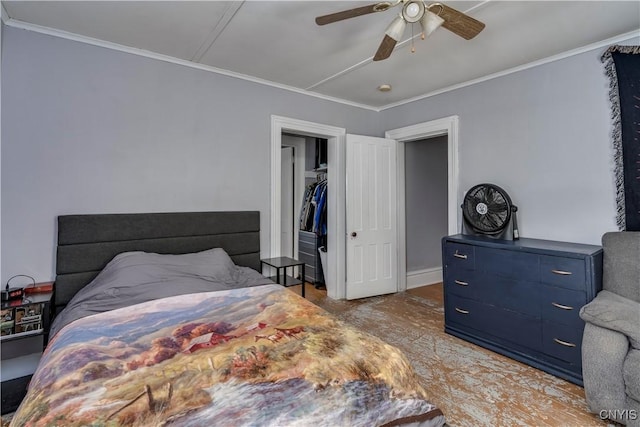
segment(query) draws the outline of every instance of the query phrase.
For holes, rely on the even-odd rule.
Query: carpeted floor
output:
[[[326,294],[312,289],[308,298],[343,320],[379,337],[389,343],[402,349],[409,358],[430,394],[431,400],[443,410],[449,426],[563,426],[607,426],[595,415],[589,414],[582,388],[534,368],[444,333],[444,314],[441,285],[433,285],[402,293],[353,301],[336,301],[326,298]]]

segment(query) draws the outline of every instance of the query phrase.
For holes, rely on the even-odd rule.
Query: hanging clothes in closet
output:
[[[307,186],[305,190],[302,207],[300,215],[300,230],[307,231],[311,231],[315,212],[315,205],[312,203],[316,186],[317,186],[317,183],[314,183]]]
[[[325,179],[312,184],[308,185],[305,190],[304,200],[300,216],[300,230],[313,232],[318,236],[326,236],[327,232],[327,180]]]
[[[321,251],[326,253],[327,231],[327,183],[326,174],[320,173],[315,176],[317,181],[305,187],[304,201],[301,209],[300,216],[299,249],[298,255],[300,260],[304,262],[306,266],[305,271],[305,280],[311,283],[317,288],[321,288],[325,286],[325,282],[321,255]]]
[[[315,192],[314,198],[316,203],[316,206],[312,231],[319,237],[325,236],[327,232],[327,182],[328,181],[324,180],[319,182]]]

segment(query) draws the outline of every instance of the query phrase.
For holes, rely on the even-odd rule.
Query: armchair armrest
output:
[[[585,326],[582,347],[583,382],[587,403],[591,412],[598,414],[601,410],[621,409],[625,408],[626,400],[625,387],[623,375],[623,365],[629,349],[629,340],[621,333],[587,323]]]
[[[608,291],[603,290],[588,304],[581,308],[580,313],[580,317],[586,322],[607,329],[621,333],[629,339],[633,348],[640,349],[640,303],[634,301]]]

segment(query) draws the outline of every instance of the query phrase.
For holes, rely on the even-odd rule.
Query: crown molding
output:
[[[196,69],[243,80],[292,92],[320,99],[370,111],[379,112],[459,89],[563,59],[594,50],[603,48],[613,44],[628,40],[634,37],[638,37],[640,42],[640,29],[636,30],[578,48],[482,77],[464,82],[421,95],[377,107],[309,91],[327,81],[334,79],[366,64],[370,60],[366,59],[321,81],[305,89],[301,89],[267,80],[173,57],[145,50],[122,45],[47,27],[21,21],[11,18],[2,4],[2,20],[7,26],[39,33],[105,48]]]
[[[628,40],[634,37],[640,38],[640,29],[633,31],[568,51],[519,66],[496,73],[434,91],[429,93],[393,103],[388,104],[378,108],[379,112],[414,102],[434,96],[501,77],[549,63],[561,60],[594,50],[603,48],[613,44]]]
[[[8,13],[5,8],[4,3],[0,2],[1,8],[0,12],[1,14],[1,18],[2,22],[6,24],[8,20],[10,20]]]
[[[5,22],[7,26],[39,33],[65,39],[131,54],[174,64],[235,78],[296,93],[328,101],[376,112],[380,111],[378,108],[367,105],[309,91],[251,76],[226,70],[165,55],[138,48],[134,48],[73,33],[16,20],[9,17]]]

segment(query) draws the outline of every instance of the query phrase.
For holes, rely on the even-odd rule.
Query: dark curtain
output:
[[[640,46],[611,46],[601,58],[605,64],[610,83],[610,97],[612,105],[612,117],[614,121],[613,139],[615,152],[617,201],[617,223],[620,230],[635,231],[640,231]]]

